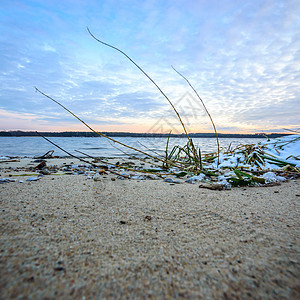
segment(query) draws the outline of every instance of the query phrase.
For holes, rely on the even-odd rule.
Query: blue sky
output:
[[[228,0],[168,1],[77,0],[29,1],[0,0],[0,130],[87,131],[84,126],[54,103],[34,91],[34,86],[62,103],[97,130],[101,131],[162,132],[183,132],[175,115],[168,103],[149,80],[129,61],[119,53],[96,42],[87,32],[87,25],[95,36],[123,50],[141,66],[156,82],[175,104],[190,132],[212,132],[212,126],[201,105],[185,81],[172,70],[171,65],[187,77],[200,94],[213,118],[219,132],[282,132],[284,128],[299,129],[300,103],[300,1],[261,0],[241,1]]]

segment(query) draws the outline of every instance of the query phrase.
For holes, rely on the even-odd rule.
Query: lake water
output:
[[[116,143],[112,144],[106,138],[100,137],[50,137],[49,140],[50,140],[67,151],[77,156],[84,156],[74,151],[77,150],[92,156],[99,157],[125,157],[126,155],[114,147],[116,147],[124,151],[128,154],[137,156],[142,155],[130,149],[121,146]],[[51,150],[55,150],[53,155],[58,156],[68,156],[68,155],[41,137],[0,137],[0,156],[8,156],[29,157],[40,156]],[[149,153],[153,153],[152,151],[162,154],[165,150],[167,138],[147,138],[125,137],[116,137],[115,140]],[[217,150],[216,138],[192,138],[195,145],[201,148],[201,152],[204,153],[213,152]],[[267,140],[262,138],[220,138],[220,147],[227,147],[231,144],[235,146],[241,143],[253,144]],[[176,145],[185,145],[187,141],[185,138],[170,138],[169,149]]]

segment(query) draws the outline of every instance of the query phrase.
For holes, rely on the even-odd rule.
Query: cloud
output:
[[[56,49],[53,47],[47,44],[45,44],[42,46],[42,50],[48,52],[56,52]]]
[[[174,113],[168,103],[152,83],[128,60],[117,51],[98,43],[89,36],[86,30],[87,24],[95,35],[125,51],[131,57],[149,74],[175,104],[188,90],[193,94],[192,90],[169,66],[173,65],[186,76],[198,91],[221,130],[253,130],[286,127],[293,128],[299,125],[298,116],[300,65],[300,5],[295,1],[215,1],[123,1],[90,1],[14,2],[5,1],[0,4],[2,13],[0,47],[0,105],[3,110],[28,117],[32,128],[40,126],[36,121],[43,119],[49,128],[59,123],[73,127],[76,121],[58,106],[34,91],[34,85],[78,114],[100,126],[109,126],[120,131],[132,124],[138,131],[146,121],[148,127],[162,117],[167,117],[175,123]],[[210,123],[200,107],[193,111],[187,100],[178,105],[178,109],[193,131],[212,130]],[[38,119],[30,119],[31,114],[42,116]],[[194,111],[200,111],[196,117]]]

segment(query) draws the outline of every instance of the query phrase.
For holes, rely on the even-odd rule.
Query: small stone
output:
[[[101,179],[100,175],[98,172],[94,174],[92,178],[93,178],[94,181],[100,181]]]
[[[12,182],[17,181],[15,179],[5,178],[1,178],[0,181],[0,183]]]
[[[162,181],[166,182],[173,183],[173,179],[169,178],[166,178]]]
[[[42,169],[40,172],[40,174],[46,175],[50,175],[52,173],[47,169]]]
[[[35,167],[35,169],[39,169],[40,170],[46,167],[46,161],[43,160],[42,162]]]
[[[144,217],[144,220],[147,221],[151,221],[153,218],[150,216],[148,215]]]
[[[26,179],[26,181],[36,181],[40,180],[40,177],[33,177]]]
[[[34,282],[34,276],[30,276],[32,277],[27,278],[27,282]]]

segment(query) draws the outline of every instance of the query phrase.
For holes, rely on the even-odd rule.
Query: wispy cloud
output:
[[[161,118],[167,117],[175,124],[174,113],[157,89],[121,54],[98,43],[89,36],[86,30],[86,25],[99,37],[123,50],[140,64],[176,104],[190,89],[170,67],[172,65],[189,78],[207,105],[220,131],[265,131],[299,127],[300,80],[300,5],[298,1],[216,1],[117,1],[37,1],[1,1],[0,72],[0,105],[7,129],[33,130],[43,128],[55,130],[70,130],[76,127],[76,121],[59,107],[35,92],[34,85],[61,102],[101,130],[134,131],[144,131]],[[186,99],[176,105],[192,131],[212,131],[211,125],[200,106],[190,104]],[[198,115],[192,111],[199,111]]]

